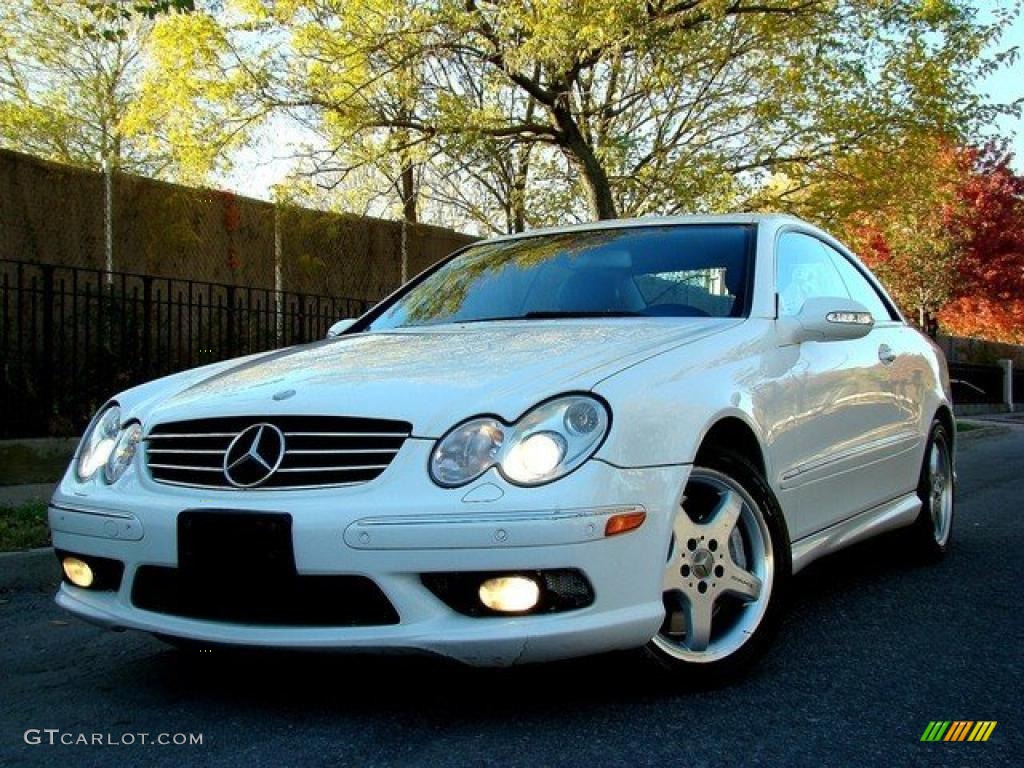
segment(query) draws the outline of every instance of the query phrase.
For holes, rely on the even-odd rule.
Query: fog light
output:
[[[482,583],[479,589],[479,598],[483,605],[494,611],[506,613],[516,613],[528,611],[536,606],[540,597],[540,588],[535,580],[521,576],[506,576],[487,579]]]
[[[94,576],[92,568],[85,562],[75,557],[65,557],[62,561],[63,571],[70,582],[76,586],[84,588],[90,587],[94,581]]]

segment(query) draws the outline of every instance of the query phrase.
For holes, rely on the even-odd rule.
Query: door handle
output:
[[[886,365],[892,364],[895,360],[897,355],[888,345],[882,344],[878,349],[878,357],[881,362]]]

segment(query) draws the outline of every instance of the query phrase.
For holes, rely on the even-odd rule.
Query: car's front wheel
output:
[[[790,545],[783,515],[770,488],[752,464],[739,456],[722,452],[692,469],[681,504],[676,513],[663,580],[665,619],[660,630],[647,646],[647,653],[663,667],[682,676],[700,680],[727,678],[748,666],[766,648],[780,617],[791,572]]]

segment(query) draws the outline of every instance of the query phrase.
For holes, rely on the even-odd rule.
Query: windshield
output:
[[[754,228],[743,225],[675,225],[574,232],[484,243],[472,246],[439,268],[382,310],[369,324],[369,331],[451,323],[574,317],[741,317],[746,311],[750,245]]]

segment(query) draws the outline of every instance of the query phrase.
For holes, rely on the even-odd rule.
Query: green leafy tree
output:
[[[269,114],[266,105],[255,98],[250,71],[238,66],[231,67],[230,45],[223,28],[210,13],[168,14],[157,19],[148,34],[146,48],[147,66],[134,83],[134,95],[123,115],[121,125],[124,131],[167,159],[174,179],[188,183],[202,182],[213,169],[224,170],[230,167],[231,152],[252,141],[252,130]]]
[[[227,36],[260,99],[271,109],[288,109],[322,131],[327,152],[314,167],[345,171],[369,163],[390,163],[395,179],[422,162],[442,167],[471,156],[490,177],[508,173],[494,150],[529,147],[529,162],[552,168],[555,154],[565,160],[562,182],[587,202],[582,215],[599,218],[735,206],[756,198],[767,180],[782,173],[797,181],[860,148],[894,142],[894,137],[925,128],[964,135],[989,115],[972,88],[974,79],[986,64],[978,58],[1006,22],[1008,11],[985,23],[966,0],[507,0],[288,0],[239,0],[234,6],[235,26]],[[523,179],[499,191],[496,209],[513,208]],[[240,42],[258,28],[261,41]]]
[[[195,181],[203,178],[220,156],[220,147],[210,134],[194,136],[195,122],[176,134],[168,111],[156,109],[158,103],[151,93],[156,82],[147,73],[161,62],[153,44],[168,45],[160,25],[169,19],[172,11],[189,10],[193,3],[181,1],[128,2],[84,0],[12,0],[0,6],[0,145],[57,161],[95,169],[103,167],[151,176]],[[165,119],[158,127],[157,114]]]
[[[134,84],[142,65],[142,51],[149,24],[135,18],[112,17],[104,4],[94,8],[86,2],[51,3],[39,0],[15,0],[0,7],[0,140],[7,146],[58,161],[97,168],[105,162],[114,166],[142,172],[158,171],[158,161],[148,152],[129,141],[120,126],[134,94]]]

